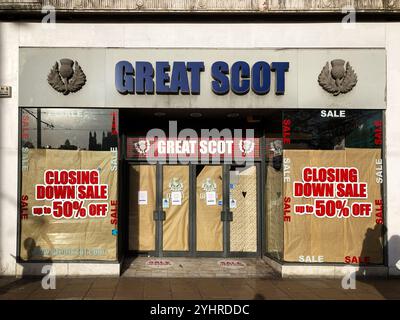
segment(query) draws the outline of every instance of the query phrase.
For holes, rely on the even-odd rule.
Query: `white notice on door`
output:
[[[139,191],[138,194],[138,204],[141,205],[147,205],[148,203],[147,191]]]
[[[237,203],[236,200],[231,198],[230,201],[230,207],[231,209],[235,209],[237,207]]]
[[[178,192],[171,192],[171,204],[174,205],[182,205],[182,194],[179,190]]]
[[[206,192],[206,204],[209,205],[214,205],[218,204],[216,202],[216,192]]]

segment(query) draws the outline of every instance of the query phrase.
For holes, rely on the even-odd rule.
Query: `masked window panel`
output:
[[[223,251],[221,212],[222,210],[222,166],[215,166],[211,165],[201,166],[200,165],[196,167],[197,178],[196,176],[196,221],[197,251]]]
[[[189,166],[173,165],[167,165],[163,167],[163,210],[166,214],[166,218],[163,224],[163,249],[167,251],[189,251],[189,170]]]
[[[283,212],[284,208],[283,195],[283,177],[284,167],[283,160],[282,139],[278,138],[267,138],[267,153],[266,176],[265,197],[266,217],[265,221],[266,239],[266,248],[268,254],[277,259],[282,259],[283,253]]]
[[[374,110],[311,110],[309,111],[290,111],[284,112],[283,122],[284,132],[291,133],[286,135],[283,157],[285,168],[283,187],[284,193],[284,227],[284,260],[292,262],[340,263],[362,265],[383,264],[383,239],[385,234],[382,190],[383,185],[382,136],[383,129],[382,112]]]
[[[155,248],[155,223],[153,217],[153,213],[156,207],[156,165],[131,165],[129,169],[129,250],[136,251],[153,251]]]
[[[230,225],[230,250],[233,252],[257,252],[257,167],[255,166],[243,167],[245,168],[238,167],[230,171],[230,209],[233,214],[233,219]]]

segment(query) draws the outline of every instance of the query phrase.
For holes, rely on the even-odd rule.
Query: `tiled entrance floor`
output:
[[[275,278],[278,276],[271,267],[266,264],[262,259],[248,258],[234,259],[212,258],[159,258],[138,257],[127,259],[124,263],[122,270],[122,277],[138,277],[143,278],[150,277],[165,278],[163,277],[174,278]]]

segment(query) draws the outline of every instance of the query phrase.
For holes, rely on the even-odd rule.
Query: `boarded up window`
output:
[[[23,260],[117,260],[117,254],[117,170],[111,165],[116,154],[111,151],[84,151],[37,149],[30,149],[27,153],[27,168],[22,173],[21,203],[26,214],[21,221],[21,240],[20,255]]]
[[[163,209],[166,214],[166,219],[163,224],[163,249],[167,251],[189,251],[189,166],[173,165],[165,165],[163,168]]]
[[[286,218],[284,225],[284,261],[317,262],[329,262],[363,264],[383,264],[383,233],[381,181],[376,177],[376,165],[381,162],[381,149],[347,149],[333,151],[327,150],[284,150],[284,158],[288,165],[289,178],[284,183],[284,203],[287,207]]]
[[[155,223],[153,217],[153,213],[156,207],[156,165],[131,165],[129,168],[129,250],[140,251],[150,251],[155,250]]]
[[[21,259],[28,261],[38,260],[55,261],[81,260],[112,261],[117,260],[118,216],[118,111],[106,109],[23,108],[21,116],[21,176],[22,180],[20,198],[21,209],[20,252]]]

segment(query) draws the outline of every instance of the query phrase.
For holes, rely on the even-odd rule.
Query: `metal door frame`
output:
[[[230,222],[232,218],[232,213],[229,209],[229,193],[230,179],[229,174],[231,167],[240,166],[235,164],[199,164],[195,163],[183,164],[178,164],[160,163],[154,164],[156,167],[156,203],[153,217],[155,221],[155,251],[135,251],[129,250],[129,245],[126,244],[128,254],[132,254],[141,256],[166,257],[210,257],[229,258],[252,257],[261,257],[262,253],[262,236],[263,232],[262,213],[262,200],[263,202],[261,171],[262,166],[260,161],[255,161],[252,165],[256,166],[257,174],[256,173],[257,212],[257,248],[256,252],[230,252]],[[223,251],[196,251],[197,242],[196,213],[196,166],[204,166],[222,166],[222,192],[223,203],[221,213],[221,217],[223,224]],[[168,165],[189,166],[189,220],[188,231],[189,251],[167,251],[163,250],[163,222],[165,219],[165,212],[162,207],[163,187],[163,165]],[[129,173],[129,165],[152,165],[142,161],[125,161],[128,167],[125,173]],[[129,178],[127,174],[126,189],[129,195]],[[127,234],[129,234],[129,219],[124,219],[128,224],[126,228]],[[124,202],[127,202],[128,198],[127,196]],[[126,203],[127,209],[130,204]],[[127,236],[123,239],[130,239]]]

